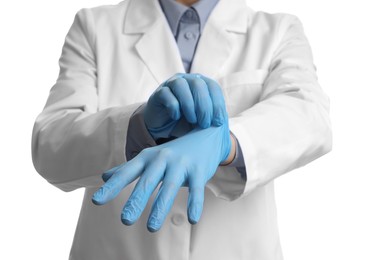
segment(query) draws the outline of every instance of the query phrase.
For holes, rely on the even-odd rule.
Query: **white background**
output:
[[[371,259],[371,172],[370,161],[371,140],[370,114],[371,110],[370,71],[371,28],[370,9],[366,7],[367,0],[339,1],[247,0],[252,9],[273,12],[283,12],[295,14],[301,19],[312,47],[321,85],[330,97],[334,139],[333,152],[306,166],[277,179],[276,186],[280,231],[285,260]],[[58,62],[65,36],[72,23],[75,14],[80,8],[118,3],[112,0],[73,0],[56,1],[36,0],[2,1],[0,8],[0,81],[1,86],[0,119],[1,162],[2,170],[1,176],[0,259],[40,259],[67,260],[79,212],[83,190],[65,193],[50,185],[34,171],[31,159],[31,133],[34,120],[44,106],[49,90],[56,80],[59,71]]]

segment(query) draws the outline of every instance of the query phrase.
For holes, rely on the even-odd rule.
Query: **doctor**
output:
[[[318,84],[310,48],[299,19],[290,15],[255,12],[246,6],[244,0],[209,0],[191,1],[157,0],[127,0],[113,6],[103,6],[79,11],[67,35],[60,60],[60,75],[50,94],[44,109],[35,122],[32,139],[33,162],[37,171],[52,184],[65,191],[85,187],[85,195],[69,259],[162,259],[259,259],[274,260],[282,258],[276,219],[274,195],[274,179],[323,155],[331,150],[331,132],[328,114],[328,100]]]

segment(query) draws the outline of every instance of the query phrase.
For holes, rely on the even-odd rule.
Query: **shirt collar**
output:
[[[197,12],[199,16],[200,19],[201,33],[203,29],[209,16],[219,0],[199,0],[199,1],[192,5],[192,6]]]
[[[179,3],[174,0],[159,0],[160,4],[167,19],[172,32],[174,36],[176,35],[179,22],[181,18],[185,11],[187,11],[190,7],[184,5]],[[200,19],[200,25],[201,33],[211,12],[219,0],[200,0],[191,6],[196,10],[196,11]]]

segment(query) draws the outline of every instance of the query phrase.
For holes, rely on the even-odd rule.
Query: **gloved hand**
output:
[[[203,209],[204,193],[204,189],[207,182],[215,173],[219,164],[227,159],[231,149],[231,142],[228,123],[226,123],[221,126],[204,129],[198,128],[181,137],[163,144],[145,149],[130,161],[115,167],[107,171],[102,177],[106,182],[93,196],[92,200],[94,204],[101,205],[106,203],[113,199],[129,184],[140,177],[131,195],[123,209],[121,218],[123,223],[127,225],[131,225],[136,222],[142,213],[151,195],[155,190],[159,183],[162,182],[161,186],[153,204],[147,224],[148,231],[154,232],[159,230],[171,208],[177,193],[181,186],[189,186],[188,207],[188,219],[191,224],[196,224],[199,220]]]
[[[194,125],[204,128],[210,127],[211,125],[218,126],[222,125],[228,118],[225,108],[224,99],[220,86],[217,82],[200,74],[184,74],[180,73],[175,75],[162,84],[150,97],[144,109],[144,121],[149,132],[156,141],[159,138],[168,138],[174,129],[177,127],[177,136],[185,134],[195,127]]]

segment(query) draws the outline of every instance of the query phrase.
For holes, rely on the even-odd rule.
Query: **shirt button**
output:
[[[189,11],[186,11],[186,17],[188,18],[192,18],[193,16],[193,12],[191,10],[187,10]]]
[[[178,226],[184,223],[185,222],[185,218],[182,215],[178,214],[174,214],[171,219],[171,220],[174,225]]]
[[[190,32],[186,32],[188,33],[184,33],[186,34],[184,35],[187,40],[192,39],[196,38],[194,37],[196,36],[192,33]]]

